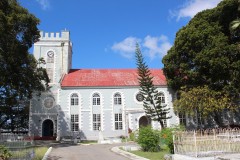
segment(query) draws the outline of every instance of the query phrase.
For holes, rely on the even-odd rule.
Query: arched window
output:
[[[165,97],[163,93],[161,93],[160,92],[159,97],[161,101],[161,103],[165,103]]]
[[[96,93],[94,94],[93,95],[92,104],[95,105],[100,105],[100,95]]]
[[[71,95],[71,105],[74,106],[79,104],[79,99],[77,94],[75,93]]]
[[[121,105],[122,103],[122,99],[120,94],[119,93],[115,93],[117,94],[114,94],[114,105]]]

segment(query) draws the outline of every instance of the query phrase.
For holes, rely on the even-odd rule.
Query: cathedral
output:
[[[41,137],[56,137],[59,141],[62,137],[71,136],[77,133],[82,140],[97,140],[101,131],[103,138],[111,138],[123,136],[127,136],[129,131],[135,131],[141,126],[151,125],[155,129],[162,129],[158,123],[147,118],[143,109],[143,96],[139,93],[139,89],[137,69],[72,69],[72,43],[70,39],[70,32],[65,30],[60,33],[48,33],[40,32],[41,37],[34,45],[34,55],[36,59],[43,58],[47,62],[40,67],[46,68],[50,81],[49,85],[50,89],[46,92],[42,93],[41,96],[33,95],[30,104],[29,127],[29,134]],[[173,113],[173,93],[167,86],[166,79],[161,69],[150,69],[153,77],[153,81],[158,90],[161,94],[161,100],[170,110],[169,114],[172,118],[165,120],[163,124],[167,127],[179,124],[179,118]]]

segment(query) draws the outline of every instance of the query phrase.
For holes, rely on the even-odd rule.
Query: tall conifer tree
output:
[[[168,115],[170,109],[165,107],[167,106],[165,105],[163,105],[161,101],[160,94],[156,88],[153,83],[153,78],[149,69],[145,62],[138,44],[136,44],[136,58],[138,73],[138,79],[140,87],[140,92],[143,96],[144,97],[143,104],[144,109],[147,116],[151,118],[152,120],[157,121],[160,123],[162,129],[163,128],[165,127],[163,121],[166,119],[172,118],[167,116],[167,113]]]

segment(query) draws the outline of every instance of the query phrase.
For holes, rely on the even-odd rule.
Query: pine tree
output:
[[[166,115],[168,114],[170,109],[165,107],[167,106],[161,103],[160,93],[154,85],[152,80],[153,78],[149,69],[145,62],[138,44],[136,44],[136,58],[138,73],[138,79],[140,87],[140,93],[144,96],[143,105],[146,115],[154,121],[158,121],[160,124],[162,129],[163,128],[165,127],[163,121],[163,120],[171,118]]]

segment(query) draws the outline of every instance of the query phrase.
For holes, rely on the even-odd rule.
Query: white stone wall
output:
[[[66,125],[70,126],[70,122],[69,119],[71,118],[66,116],[72,114],[79,114],[80,116],[79,124],[81,132],[83,133],[86,139],[97,139],[99,131],[94,131],[92,127],[92,95],[95,93],[99,93],[101,97],[101,104],[102,105],[98,106],[101,114],[102,120],[101,122],[102,124],[103,137],[118,137],[122,135],[126,135],[128,128],[134,131],[139,128],[139,119],[145,115],[143,108],[142,103],[137,102],[135,97],[139,90],[139,88],[135,87],[123,87],[121,88],[102,87],[98,88],[63,88],[61,91],[61,98],[60,103],[61,109],[64,113],[66,121]],[[115,130],[114,125],[114,112],[115,108],[113,104],[113,95],[116,93],[121,93],[122,99],[123,126],[123,130]],[[172,98],[171,94],[165,86],[164,88],[159,88],[159,91],[163,92],[165,96],[167,107],[171,108],[171,111],[169,115],[173,117],[167,121],[168,126],[176,125],[176,120],[177,118],[173,112],[172,107]],[[70,94],[76,93],[80,96],[79,102],[80,102],[77,110],[75,106],[70,106]],[[160,129],[160,125],[156,122],[152,122],[152,126],[156,129]],[[70,127],[68,127],[68,130],[63,131],[62,134],[70,134]]]

